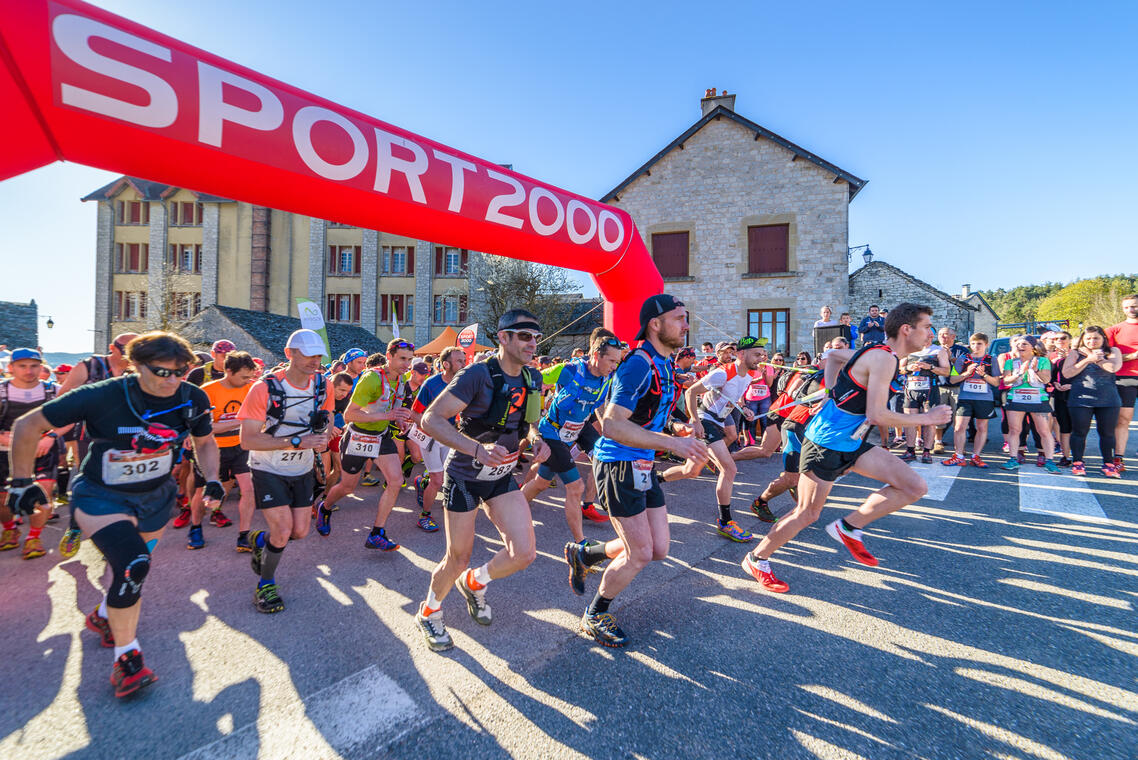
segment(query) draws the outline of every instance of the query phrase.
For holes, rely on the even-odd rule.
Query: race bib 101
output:
[[[986,382],[980,381],[968,380],[963,383],[963,390],[969,393],[984,394],[988,393],[989,386]]]

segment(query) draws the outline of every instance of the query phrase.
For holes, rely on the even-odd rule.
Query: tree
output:
[[[482,334],[494,339],[496,326],[501,315],[510,309],[521,308],[533,313],[546,334],[551,334],[567,323],[573,310],[573,303],[564,296],[577,290],[578,286],[566,273],[564,269],[505,257],[485,255],[472,258],[470,265],[470,283],[473,297],[472,309],[473,319],[483,326]]]

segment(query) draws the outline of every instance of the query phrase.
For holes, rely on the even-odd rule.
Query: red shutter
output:
[[[127,244],[128,258],[128,271],[134,272],[139,270],[140,260],[139,244],[131,244]]]
[[[143,201],[142,206],[142,224],[149,224],[149,216],[150,208],[149,203]]]
[[[463,295],[459,295],[458,316],[458,320],[459,324],[465,324],[467,317],[467,296]]]
[[[652,235],[652,253],[654,261],[662,277],[686,277],[690,274],[688,268],[689,246],[689,232],[677,232],[675,233],[658,233]]]
[[[789,271],[788,246],[789,224],[754,226],[748,228],[748,272],[753,273],[780,273]]]
[[[195,218],[194,216],[195,225],[201,225],[203,222],[203,205],[200,203],[195,203],[194,206]]]
[[[195,244],[194,249],[194,273],[201,273],[201,260],[202,248],[201,244]]]
[[[354,274],[361,274],[361,269],[362,250],[361,246],[354,246],[353,253],[353,270]]]
[[[415,253],[415,246],[408,246],[407,251],[407,275],[414,275]]]
[[[325,319],[328,321],[336,321],[337,311],[336,313],[337,300],[334,295],[328,295],[326,298],[326,307]]]
[[[469,253],[466,249],[462,249],[460,257],[460,271],[462,274],[466,274],[468,267],[468,261]]]
[[[142,244],[142,270],[144,271],[148,270],[149,266],[149,244]]]
[[[389,296],[385,294],[381,296],[381,321],[386,322],[389,318]]]
[[[124,271],[124,245],[121,243],[116,243],[115,270],[119,272]]]
[[[328,246],[328,274],[336,274],[337,270],[336,263],[336,246]]]
[[[137,202],[130,202],[129,205],[130,223],[137,224],[141,222],[141,205]]]
[[[444,249],[440,246],[436,246],[435,251],[435,275],[438,276],[443,273],[443,265]]]
[[[360,304],[361,298],[360,294],[352,294],[352,321],[357,323],[361,321],[360,308]]]

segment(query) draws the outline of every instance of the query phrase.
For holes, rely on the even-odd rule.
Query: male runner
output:
[[[957,333],[950,327],[946,326],[940,328],[937,333],[939,347],[947,353],[950,371],[948,375],[941,375],[933,380],[939,385],[939,396],[937,403],[949,405],[955,416],[958,399],[959,386],[951,382],[950,378],[952,369],[960,358],[969,355],[969,348],[957,342]],[[935,442],[932,454],[942,454],[946,451],[943,442],[943,437],[948,426],[936,426],[935,433]]]
[[[988,352],[988,337],[982,333],[975,333],[969,339],[970,351],[956,359],[949,381],[958,389],[954,431],[954,455],[941,463],[946,466],[963,466],[970,464],[981,469],[989,468],[980,456],[987,441],[989,419],[995,418],[995,390],[1000,384],[1001,375],[992,373],[992,362]],[[968,430],[970,421],[975,421],[976,432],[971,460],[965,457]]]
[[[655,451],[668,450],[682,458],[693,460],[698,471],[708,458],[707,444],[691,436],[680,437],[663,432],[672,428],[671,413],[679,393],[669,355],[684,346],[688,326],[685,305],[669,294],[662,294],[648,298],[640,308],[640,330],[635,338],[645,342],[614,371],[608,403],[600,416],[602,436],[594,449],[594,471],[598,486],[599,499],[610,516],[623,547],[603,573],[598,590],[582,616],[581,631],[607,647],[624,647],[629,640],[608,611],[611,602],[649,562],[666,559],[670,541],[668,518],[663,491],[653,468]],[[582,584],[586,568],[609,558],[605,543],[582,547],[570,555],[571,580]]]
[[[13,425],[18,418],[55,397],[57,388],[54,383],[39,379],[43,365],[41,353],[34,348],[16,348],[10,354],[8,368],[11,378],[0,379],[0,522],[4,526],[0,537],[0,551],[15,549],[19,544],[19,529],[10,508],[4,502],[9,473],[9,455]],[[29,530],[22,552],[23,559],[39,558],[46,554],[40,537],[44,526],[52,513],[52,497],[56,483],[57,469],[65,452],[62,436],[63,430],[51,430],[46,432],[36,444],[33,478],[47,496],[46,503],[39,506],[31,516]]]
[[[439,441],[422,433],[422,416],[427,408],[446,388],[454,378],[466,365],[466,355],[463,349],[457,346],[449,346],[442,351],[439,361],[442,371],[427,379],[420,388],[411,411],[411,416],[421,436],[426,437],[425,441],[420,440],[425,472],[414,480],[418,505],[420,509],[419,526],[429,532],[438,531],[438,526],[430,514],[444,480],[445,462],[451,450]],[[447,421],[453,426],[458,422],[454,417]]]
[[[355,492],[367,460],[375,459],[385,481],[384,490],[379,499],[376,518],[365,544],[366,548],[388,551],[398,550],[399,545],[388,538],[385,531],[386,522],[396,502],[403,479],[400,456],[392,436],[398,425],[407,425],[411,419],[410,411],[401,405],[406,385],[405,374],[414,358],[414,344],[395,338],[387,345],[385,365],[380,368],[367,372],[358,379],[349,404],[344,412],[346,427],[341,439],[341,477],[318,506],[316,529],[320,536],[328,536],[331,531],[331,516],[337,501]]]
[[[222,339],[216,341],[212,344],[209,359],[199,366],[192,369],[187,377],[187,381],[200,387],[209,382],[215,382],[224,379],[225,375],[224,368],[226,355],[236,350],[236,345],[228,340]]]
[[[174,455],[187,435],[192,436],[207,480],[206,495],[211,507],[225,494],[217,479],[218,455],[211,431],[208,397],[198,388],[183,382],[193,356],[190,345],[174,334],[154,331],[133,339],[124,349],[139,374],[87,385],[54,399],[17,420],[13,434],[11,458],[13,475],[8,501],[18,513],[29,514],[47,499],[32,479],[36,448],[44,432],[78,422],[85,425],[92,441],[72,490],[72,507],[80,528],[102,552],[113,574],[103,601],[87,618],[87,628],[100,635],[103,646],[114,647],[115,662],[111,677],[116,697],[124,697],[156,681],[155,673],[145,666],[136,634],[140,611],[140,591],[150,569],[152,553],[170,515],[177,488],[171,477]]]
[[[247,539],[255,509],[251,471],[248,465],[248,453],[240,444],[240,421],[237,416],[258,370],[250,354],[243,351],[225,352],[223,379],[205,383],[202,388],[209,398],[213,411],[213,436],[219,451],[219,476],[223,483],[236,479],[239,489],[239,534],[236,540],[236,552],[252,551]],[[204,512],[204,491],[205,479],[195,457],[194,470],[195,490],[191,500],[191,522],[187,545],[187,549],[199,549],[205,546],[201,522]],[[222,513],[219,505],[210,515],[210,523],[219,528],[230,526],[233,522]]]
[[[556,382],[556,392],[538,428],[550,453],[548,459],[539,465],[536,477],[526,483],[522,490],[528,502],[532,502],[542,492],[551,486],[555,477],[560,478],[565,487],[565,517],[574,542],[584,542],[582,499],[586,488],[570,450],[579,442],[590,449],[600,435],[589,421],[595,410],[603,404],[608,378],[619,363],[621,341],[615,338],[599,338],[591,344],[588,358],[575,360],[563,366]],[[590,520],[607,523],[608,518],[590,505]]]
[[[883,482],[887,485],[874,493],[854,512],[827,525],[826,532],[849,550],[856,560],[872,567],[879,562],[864,546],[861,533],[866,525],[920,499],[927,491],[927,484],[918,474],[883,449],[863,440],[871,425],[938,424],[951,418],[948,406],[937,406],[925,414],[903,416],[888,408],[889,393],[898,373],[898,354],[910,354],[925,346],[930,335],[932,309],[924,306],[904,302],[887,313],[884,343],[871,344],[857,351],[831,351],[827,358],[826,383],[830,397],[807,427],[800,454],[799,506],[788,516],[778,521],[757,548],[743,558],[742,568],[770,592],[788,592],[789,585],[775,577],[769,563],[770,555],[819,518],[834,481],[848,470]]]
[[[906,374],[904,412],[908,415],[920,415],[939,404],[939,394],[938,377],[947,377],[951,370],[948,353],[943,347],[933,345],[933,334],[930,327],[929,334],[924,337],[921,348],[907,355],[901,362],[900,371]],[[920,436],[922,446],[921,463],[932,463],[930,446],[934,433],[934,426],[910,424],[905,427],[906,449],[901,461],[913,461],[917,459],[915,437]]]
[[[333,393],[329,382],[319,372],[321,359],[325,349],[323,339],[313,330],[298,329],[289,336],[284,351],[288,361],[284,369],[267,375],[252,386],[238,413],[241,446],[247,450],[256,508],[262,511],[269,531],[259,530],[249,534],[252,570],[259,578],[253,603],[258,612],[275,613],[285,609],[274,576],[288,540],[304,538],[308,534],[315,487],[314,452],[326,448],[329,438],[326,429],[330,425]]]
[[[498,351],[485,362],[477,362],[463,369],[422,414],[423,432],[452,450],[447,459],[443,489],[447,546],[444,558],[434,570],[428,592],[415,617],[428,646],[438,652],[454,645],[443,621],[441,605],[453,585],[464,595],[469,613],[477,624],[490,625],[493,614],[485,599],[486,586],[493,580],[504,578],[529,566],[536,557],[533,523],[528,504],[513,477],[521,443],[528,437],[536,461],[548,454],[536,426],[540,416],[541,375],[527,366],[541,338],[541,329],[534,315],[520,308],[506,311],[498,320]],[[502,537],[505,545],[489,561],[475,569],[468,569],[474,543],[477,508],[483,506]],[[457,429],[448,421],[456,415],[461,415]]]

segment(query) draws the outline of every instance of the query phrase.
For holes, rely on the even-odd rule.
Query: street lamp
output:
[[[46,319],[46,327],[49,329],[53,328],[55,323],[49,315]],[[39,317],[40,319],[44,319],[44,317]]]
[[[847,251],[847,259],[848,261],[852,260],[852,256],[855,251],[862,250],[862,255],[864,262],[868,265],[873,260],[873,254],[869,244],[849,247]]]

